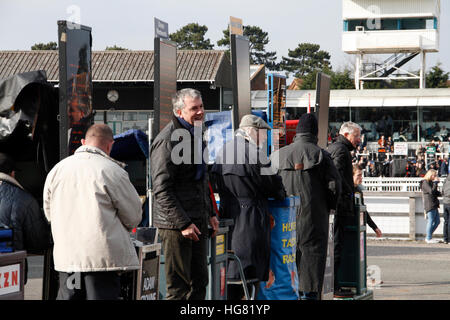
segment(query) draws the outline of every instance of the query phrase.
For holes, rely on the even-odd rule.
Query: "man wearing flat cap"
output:
[[[329,227],[329,215],[331,210],[335,210],[340,190],[340,175],[331,159],[330,154],[318,146],[318,123],[316,117],[312,114],[303,114],[299,120],[293,143],[280,149],[278,171],[281,177],[288,196],[300,196],[301,205],[298,212],[296,221],[297,237],[296,260],[299,278],[299,290],[300,298],[304,300],[315,300],[320,299],[323,283],[327,254]]]
[[[228,142],[218,154],[216,161],[211,170],[211,178],[220,196],[220,218],[234,219],[234,224],[229,237],[230,242],[229,246],[240,259],[247,279],[256,279],[260,281],[267,281],[269,276],[270,254],[270,213],[268,207],[268,198],[274,198],[280,200],[285,199],[285,193],[280,176],[263,169],[270,164],[264,151],[267,132],[272,128],[262,119],[254,115],[246,115],[241,120],[239,127],[232,140]],[[240,299],[242,295],[241,286],[230,286],[228,290],[228,299]],[[240,279],[238,267],[235,261],[229,263],[228,279]]]

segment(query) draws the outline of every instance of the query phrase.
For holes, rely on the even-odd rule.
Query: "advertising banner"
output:
[[[92,43],[91,28],[86,26],[73,24],[66,21],[58,21],[59,61],[59,91],[60,139],[60,158],[62,159],[73,154],[76,149],[81,145],[81,139],[83,139],[88,128],[93,122],[92,94],[91,51]]]
[[[300,201],[299,197],[290,197],[282,201],[269,200],[269,209],[274,220],[273,227],[271,231],[271,250],[269,280],[266,282],[261,282],[257,300],[298,300],[298,278],[296,262],[296,214],[298,206],[300,206]]]

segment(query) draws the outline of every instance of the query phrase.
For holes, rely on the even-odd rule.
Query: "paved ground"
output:
[[[375,300],[450,300],[450,244],[427,244],[423,241],[387,240],[369,240],[367,250],[367,262],[368,266],[373,265],[379,266],[383,283],[377,288],[373,288]]]
[[[427,244],[423,241],[391,240],[375,240],[369,239],[367,246],[367,266],[378,266],[383,283],[378,287],[372,288],[375,300],[450,300],[450,244]],[[29,266],[30,270],[28,283],[25,288],[25,300],[40,300],[42,292],[42,271],[43,257],[36,256],[29,258]]]

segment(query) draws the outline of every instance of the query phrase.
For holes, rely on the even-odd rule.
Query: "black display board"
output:
[[[330,86],[330,76],[327,75],[321,72],[318,72],[316,80],[316,102],[315,104],[316,108],[315,112],[318,122],[319,127],[318,136],[318,145],[322,148],[326,148],[328,139],[328,131],[329,123],[328,125],[329,115]]]
[[[232,63],[233,93],[233,128],[234,130],[238,128],[240,121],[244,115],[251,114],[250,77],[250,61],[249,42],[248,38],[234,34],[231,34],[231,41]]]
[[[157,37],[154,41],[154,51],[155,55],[154,72],[154,108],[153,137],[154,137],[171,121],[173,113],[172,98],[177,89],[176,85],[177,79],[177,52],[176,43],[168,40],[162,39]]]
[[[72,154],[81,144],[81,140],[84,136],[88,128],[93,123],[92,92],[93,92],[92,83],[91,63],[92,45],[91,28],[86,26],[71,23],[69,24],[65,21],[58,21],[59,63],[59,106],[60,128],[60,160]]]

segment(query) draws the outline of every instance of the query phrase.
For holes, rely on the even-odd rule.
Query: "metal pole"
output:
[[[150,158],[151,146],[153,139],[153,119],[149,117],[148,122],[148,129],[149,135],[148,133],[149,152],[149,156],[147,160],[148,166],[147,165],[148,170],[147,179],[147,195],[149,202],[148,200],[149,209],[148,207],[149,217],[149,227],[153,227],[153,223],[152,204],[152,191],[151,170],[151,163]]]

